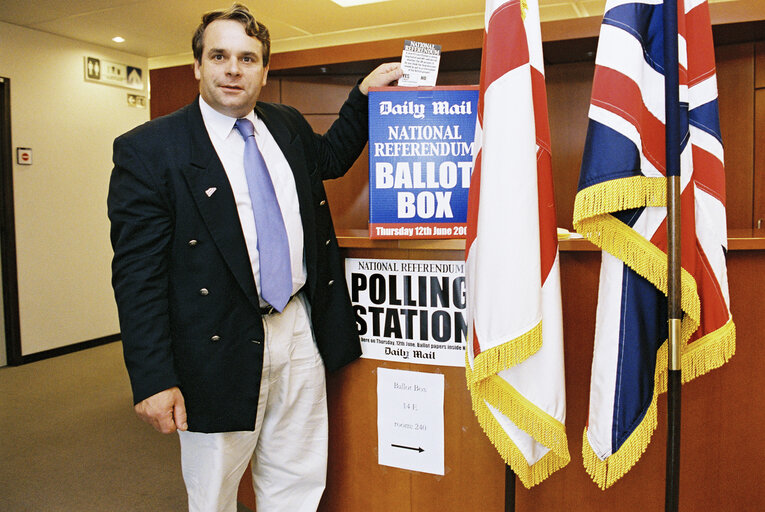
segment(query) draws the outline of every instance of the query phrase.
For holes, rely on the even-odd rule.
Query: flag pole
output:
[[[505,512],[514,512],[515,508],[515,474],[509,465],[505,465]]]
[[[664,0],[665,113],[666,117],[666,164],[667,186],[668,250],[668,324],[668,419],[667,430],[665,512],[678,512],[679,497],[680,430],[681,409],[681,347],[680,328],[682,315],[681,304],[681,281],[680,194],[681,190],[680,171],[680,122],[679,99],[678,44],[678,23],[677,0]]]

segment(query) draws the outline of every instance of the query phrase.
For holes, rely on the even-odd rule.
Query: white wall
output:
[[[110,281],[111,250],[108,237],[109,225],[106,210],[106,198],[111,167],[112,142],[115,137],[149,119],[149,110],[128,107],[127,100],[129,89],[84,81],[84,59],[86,55],[142,68],[146,84],[148,80],[148,61],[144,58],[0,22],[0,76],[10,78],[16,236],[22,354],[26,355],[114,334],[120,331]],[[15,147],[33,148],[33,166],[16,165]],[[138,93],[148,97],[148,90]]]

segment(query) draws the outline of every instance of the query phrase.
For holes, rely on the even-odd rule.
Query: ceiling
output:
[[[149,58],[149,68],[191,62],[190,39],[202,13],[230,5],[229,0],[164,0],[156,1],[120,0],[2,0],[0,20],[9,23],[115,49]],[[270,30],[274,53],[362,42],[400,38],[413,38],[417,36],[483,28],[485,0],[392,0],[353,7],[343,8],[329,0],[242,0]],[[539,0],[541,21],[602,15],[605,0]],[[111,38],[120,35],[126,40],[122,43],[111,42]]]

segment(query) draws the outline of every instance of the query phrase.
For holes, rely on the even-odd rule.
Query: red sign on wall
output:
[[[32,165],[32,148],[25,148],[17,147],[17,164],[22,165]]]

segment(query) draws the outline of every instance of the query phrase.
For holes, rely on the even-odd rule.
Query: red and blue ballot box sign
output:
[[[435,87],[388,87],[370,88],[369,96],[369,236],[376,239],[419,239],[464,238],[466,234],[468,193],[475,149],[474,143],[479,91],[477,86],[439,86]]]

